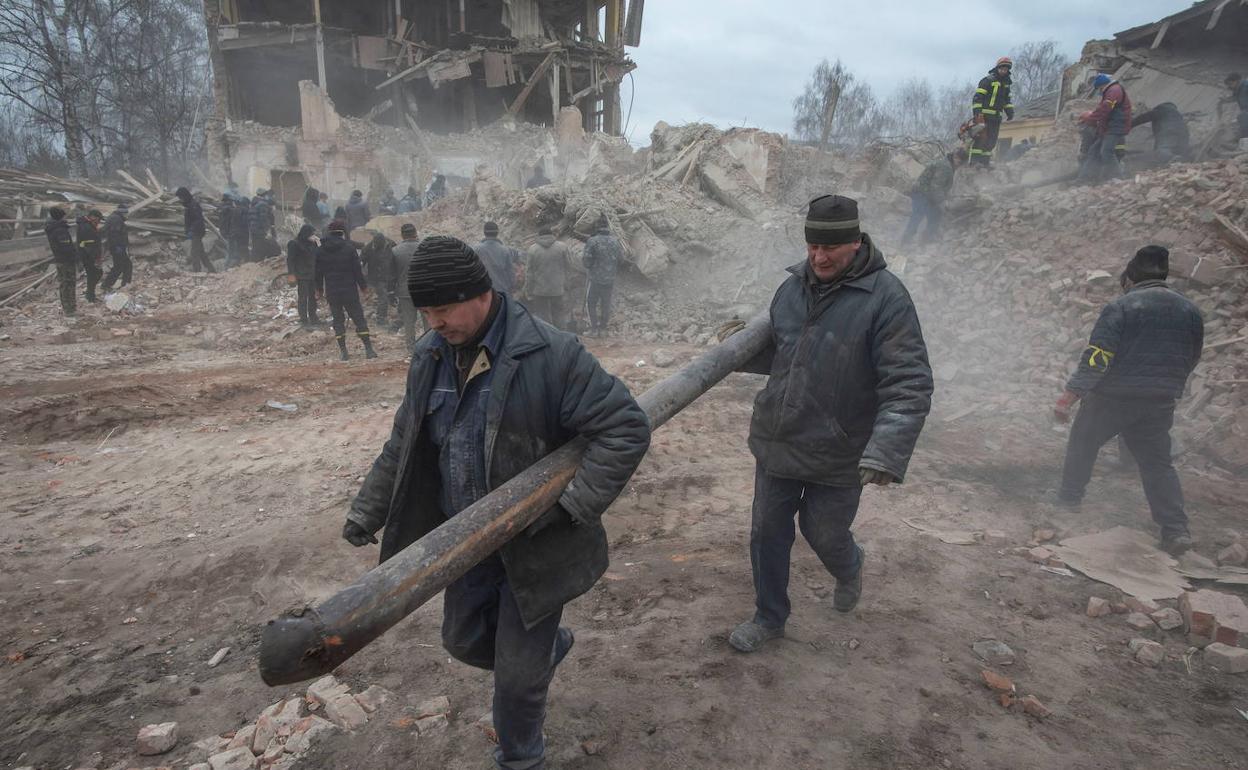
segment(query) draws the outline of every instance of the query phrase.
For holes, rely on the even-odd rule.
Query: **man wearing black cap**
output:
[[[494,288],[511,294],[516,286],[521,256],[518,251],[502,243],[498,238],[499,228],[495,222],[487,221],[483,227],[484,239],[474,249],[488,271]]]
[[[188,254],[191,271],[203,270],[210,273],[216,272],[204,249],[203,240],[206,230],[206,225],[202,207],[186,187],[179,187],[175,192],[175,196],[179,198],[184,208],[184,228],[188,241]]]
[[[328,227],[327,234],[316,251],[315,264],[315,280],[318,293],[325,297],[330,307],[332,324],[342,361],[350,360],[346,342],[346,316],[350,317],[365,349],[367,359],[378,358],[371,342],[371,335],[361,302],[360,293],[368,288],[354,244],[346,238],[347,224],[341,220],[333,220]]]
[[[811,201],[805,224],[807,260],[791,267],[771,303],[772,343],[744,370],[771,375],[756,399],[748,442],[757,462],[750,548],[756,599],[755,617],[735,628],[728,641],[741,652],[754,652],[769,640],[783,636],[790,608],[787,591],[795,515],[803,535],[837,582],[832,603],[839,612],[852,611],[861,596],[864,553],[850,533],[864,485],[901,482],[930,406],[933,380],[916,310],[902,282],[888,270],[883,256],[860,226],[856,200],[837,195],[826,195]]]
[[[101,264],[102,258],[102,240],[100,225],[103,218],[102,213],[94,209],[76,220],[76,237],[79,257],[87,279],[85,297],[88,302],[97,302],[96,287],[103,275]]]
[[[401,242],[392,248],[392,275],[395,281],[399,318],[396,323],[401,319],[405,340],[405,348],[409,353],[414,350],[416,339],[415,332],[419,314],[407,289],[407,280],[408,266],[419,245],[415,224],[405,223],[400,228]]]
[[[76,287],[78,259],[73,236],[65,210],[58,207],[52,207],[44,228],[52,253],[57,273],[59,296],[64,314],[68,317],[74,317],[76,313]]]
[[[1066,422],[1076,401],[1081,404],[1071,429],[1058,502],[1072,509],[1080,505],[1100,448],[1113,437],[1121,435],[1139,467],[1143,488],[1154,520],[1160,527],[1162,548],[1175,556],[1190,548],[1191,542],[1180,481],[1172,462],[1170,433],[1176,401],[1183,393],[1188,378],[1200,359],[1204,340],[1203,318],[1195,305],[1166,284],[1169,252],[1161,246],[1152,245],[1141,248],[1129,262],[1123,283],[1127,292],[1107,305],[1096,322],[1088,345],[1054,410],[1059,421]]]
[[[586,310],[591,328],[590,336],[605,335],[610,318],[614,284],[623,255],[623,249],[619,239],[612,234],[608,218],[603,214],[597,222],[595,234],[588,239],[581,258],[587,270],[588,278],[586,301]]]
[[[532,317],[521,304],[492,288],[490,276],[473,249],[457,239],[437,236],[422,240],[408,268],[408,290],[433,330],[418,341],[392,432],[351,507],[342,536],[354,545],[365,546],[384,525],[380,556],[385,560],[459,513],[555,449],[577,436],[587,441],[583,461],[556,504],[506,544],[445,589],[442,641],[449,654],[470,665],[494,672],[493,720],[499,741],[493,758],[498,767],[520,770],[543,767],[545,747],[542,731],[548,689],[555,669],[573,645],[572,631],[559,625],[564,604],[592,587],[608,566],[607,539],[600,516],[623,489],[648,447],[650,431],[646,416],[620,381],[608,374],[574,337]]]
[[[119,278],[123,288],[130,283],[132,276],[132,262],[128,253],[128,228],[126,224],[126,218],[128,214],[128,206],[123,202],[109,215],[104,224],[104,235],[106,248],[112,260],[110,269],[101,286],[106,293],[110,292]]]

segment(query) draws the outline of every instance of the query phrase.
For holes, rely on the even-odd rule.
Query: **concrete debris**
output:
[[[1203,647],[1216,641],[1229,646],[1248,646],[1248,606],[1237,596],[1208,589],[1186,592],[1180,598],[1179,609],[1183,617],[1190,644]]]
[[[349,692],[350,688],[347,684],[340,683],[333,675],[328,675],[316,681],[307,688],[307,701],[323,705],[332,699]]]
[[[1129,644],[1129,649],[1136,661],[1148,666],[1154,667],[1164,662],[1166,656],[1164,646],[1157,642],[1141,638],[1135,638]]]
[[[165,723],[146,725],[140,729],[137,737],[136,748],[138,755],[158,755],[169,751],[176,745],[178,738],[178,724],[174,721]]]
[[[347,693],[343,693],[324,701],[325,714],[328,719],[338,726],[348,730],[353,730],[363,726],[367,721],[367,714],[354,697]]]
[[[673,366],[678,360],[676,355],[670,351],[663,349],[657,349],[652,355],[651,360],[655,367],[665,368]]]
[[[225,660],[231,649],[228,647],[223,647],[216,652],[207,662],[207,666],[211,668],[215,667]]]
[[[422,735],[447,728],[449,724],[448,717],[444,714],[438,714],[429,716],[417,720],[416,725],[418,732]]]
[[[370,714],[375,712],[381,708],[384,704],[394,697],[393,693],[377,685],[372,685],[361,693],[354,695],[357,701],[364,711]]]
[[[1248,560],[1248,549],[1243,542],[1237,542],[1219,551],[1217,558],[1217,563],[1222,566],[1243,566]]]
[[[1086,613],[1088,617],[1097,618],[1113,614],[1113,610],[1110,603],[1106,600],[1098,597],[1090,597],[1087,604]]]
[[[1204,648],[1204,656],[1207,663],[1212,667],[1224,673],[1233,674],[1248,673],[1248,649],[1230,646],[1216,641]]]
[[[415,708],[415,715],[418,720],[438,715],[450,716],[451,710],[451,706],[449,700],[446,696],[438,696],[422,702]]]
[[[1133,628],[1137,630],[1151,630],[1155,628],[1157,624],[1149,616],[1142,613],[1132,612],[1126,616],[1126,623]]]
[[[1182,627],[1184,623],[1181,613],[1177,610],[1173,608],[1164,608],[1148,615],[1162,630],[1169,631]]]
[[[259,760],[251,751],[249,747],[239,747],[211,756],[208,763],[212,770],[255,770],[259,765]]]
[[[1009,665],[1015,662],[1015,653],[1009,646],[995,639],[978,640],[972,645],[972,649],[979,658],[990,665]]]

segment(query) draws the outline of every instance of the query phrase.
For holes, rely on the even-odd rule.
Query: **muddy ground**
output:
[[[856,529],[869,554],[863,602],[848,616],[831,610],[832,580],[803,543],[795,547],[789,637],[754,656],[738,655],[725,642],[728,631],[752,612],[747,546],[753,465],[745,440],[757,376],[734,375],[655,435],[652,451],[606,519],[613,547],[609,574],[564,612],[578,643],[554,680],[547,729],[552,766],[571,768],[1248,768],[1248,676],[1221,676],[1191,657],[1180,632],[1156,633],[1171,657],[1156,670],[1134,663],[1125,646],[1134,633],[1119,616],[1091,620],[1082,612],[1090,595],[1117,597],[1112,587],[1049,573],[1011,552],[1043,524],[1079,534],[1120,524],[1152,530],[1136,478],[1105,466],[1081,514],[1060,514],[1044,502],[1060,464],[1063,436],[1048,420],[1046,399],[1025,415],[966,410],[940,394],[904,486],[867,491]],[[376,548],[353,549],[338,538],[346,507],[386,435],[401,394],[405,365],[396,336],[380,337],[381,360],[338,363],[328,340],[287,356],[221,352],[183,334],[178,319],[116,320],[93,308],[66,335],[14,330],[0,345],[0,463],[5,501],[0,516],[0,764],[41,768],[184,766],[190,741],[235,729],[296,687],[269,689],[257,677],[259,627],[286,607],[327,596],[375,563]],[[488,740],[473,724],[489,708],[490,676],[451,661],[439,645],[440,602],[434,600],[338,671],[352,685],[381,684],[414,703],[444,693],[454,709],[448,730],[422,738],[403,720],[375,719],[355,735],[337,735],[301,764],[310,768],[487,768]],[[1209,554],[1221,529],[1243,525],[1244,485],[1183,472],[1199,549]],[[1000,670],[1053,711],[1045,720],[1001,708],[983,685],[971,644],[981,638],[999,638],[1017,651],[1017,662]],[[655,347],[616,339],[587,341],[606,366],[638,393],[667,373],[646,364]],[[183,741],[159,762],[134,755],[134,736],[142,724],[179,721]],[[1006,543],[948,546],[902,522],[908,518],[951,529],[1002,529]],[[232,653],[215,669],[205,663],[219,647]],[[264,406],[269,399],[298,405],[293,414]]]

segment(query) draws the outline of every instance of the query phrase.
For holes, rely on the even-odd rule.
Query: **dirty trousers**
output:
[[[297,307],[301,323],[314,323],[318,322],[317,313],[317,306],[314,283],[313,279],[296,279]]]
[[[96,288],[104,274],[102,268],[98,265],[94,256],[90,256],[85,253],[81,255],[81,261],[86,277],[87,284],[85,294],[86,299],[90,302],[95,302],[97,298],[96,293]]]
[[[77,263],[59,260],[55,263],[57,275],[60,302],[64,313],[73,315],[76,311],[76,297]]]
[[[912,203],[912,211],[901,240],[902,245],[909,243],[925,219],[928,225],[923,233],[925,241],[932,241],[940,229],[943,211],[940,204],[931,200],[925,193],[915,192],[910,195]]]
[[[566,321],[564,317],[564,300],[562,296],[556,295],[554,296],[533,296],[525,303],[532,313],[559,329],[566,328]]]
[[[406,347],[409,353],[413,352],[417,336],[416,332],[419,320],[419,312],[405,291],[398,295],[398,309],[402,322]]]
[[[191,271],[198,271],[202,270],[209,273],[216,273],[215,269],[204,248],[202,236],[192,236],[187,240],[188,259]]]
[[[990,165],[994,149],[997,144],[1001,122],[999,117],[984,116],[983,130],[974,138],[969,155],[970,164]]]
[[[542,734],[548,690],[558,661],[568,650],[557,648],[558,631],[562,608],[545,617],[530,629],[526,629],[510,587],[502,560],[496,552],[446,588],[444,599],[443,645],[452,656],[469,665],[494,672],[493,720],[499,741],[494,756],[497,766],[509,770],[533,770],[544,766],[544,739]]]
[[[756,596],[755,622],[767,628],[779,628],[785,625],[791,609],[787,591],[789,580],[791,551],[796,538],[794,516],[804,537],[829,572],[839,581],[854,578],[860,567],[860,556],[850,529],[859,507],[861,487],[835,487],[782,478],[768,474],[760,464],[756,469],[750,545],[751,562]]]
[[[1144,492],[1154,520],[1160,527],[1163,538],[1188,533],[1188,523],[1180,481],[1172,463],[1170,430],[1173,424],[1175,404],[1170,400],[1126,399],[1102,396],[1092,393],[1083,398],[1070,433],[1059,495],[1064,501],[1076,502],[1082,499],[1100,448],[1113,437],[1121,435],[1138,465]]]
[[[130,283],[132,278],[133,265],[127,250],[123,247],[118,248],[110,248],[109,252],[112,260],[110,270],[103,280],[102,287],[106,293],[110,291],[119,278],[123,287]]]
[[[370,334],[364,311],[359,297],[336,298],[331,296],[329,302],[332,319],[332,327],[337,340],[344,340],[346,333],[345,317],[349,316],[353,323],[357,334],[362,338],[368,338]]]
[[[613,284],[607,284],[590,282],[587,293],[587,312],[591,327],[596,330],[601,330],[605,331],[610,318],[613,292]]]

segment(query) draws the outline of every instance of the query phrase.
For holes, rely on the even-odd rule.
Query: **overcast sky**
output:
[[[822,58],[841,59],[856,76],[869,82],[878,96],[887,96],[899,81],[916,74],[936,84],[978,81],[1000,56],[1026,41],[1053,39],[1067,55],[1076,60],[1086,40],[1110,38],[1113,33],[1156,20],[1190,6],[1185,0],[1135,0],[1109,3],[1090,0],[1041,0],[1032,4],[1007,0],[955,0],[945,3],[887,0],[873,2],[830,0],[651,0],[646,6],[640,47],[629,51],[638,66],[632,75],[636,90],[627,132],[634,144],[649,145],[648,134],[659,119],[672,124],[702,121],[722,126],[747,125],[782,132],[791,131],[792,100],[801,93],[811,71]],[[630,90],[627,77],[622,92],[622,112],[628,117]]]

